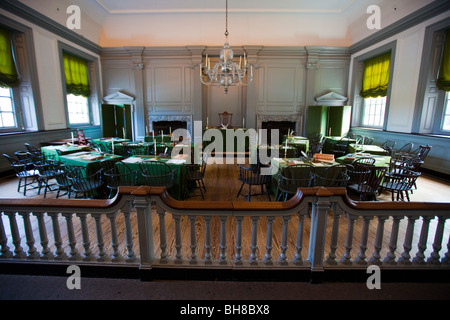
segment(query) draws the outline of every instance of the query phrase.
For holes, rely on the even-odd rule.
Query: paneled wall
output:
[[[165,48],[139,47],[104,48],[102,52],[104,96],[119,91],[132,95],[136,98],[134,114],[134,139],[143,140],[146,127],[150,127],[152,117],[171,116],[190,116],[191,122],[187,129],[192,129],[194,120],[202,120],[205,127],[207,118],[210,126],[220,126],[218,113],[225,111],[233,114],[233,126],[241,127],[245,118],[246,128],[257,128],[257,117],[268,115],[289,116],[300,123],[299,133],[302,134],[304,127],[303,123],[307,105],[315,104],[314,98],[330,91],[345,95],[347,88],[350,55],[347,48],[325,47],[260,47],[254,46],[235,48],[235,60],[239,61],[239,55],[246,51],[249,63],[253,65],[253,82],[247,86],[231,88],[227,95],[222,88],[202,85],[199,78],[199,64],[206,53],[211,57],[211,64],[215,63],[220,48],[199,47],[169,47]]]

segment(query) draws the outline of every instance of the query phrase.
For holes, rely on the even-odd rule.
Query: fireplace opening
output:
[[[162,133],[167,134],[177,129],[187,129],[187,122],[185,121],[156,121],[152,123],[152,127],[155,133],[155,135],[161,135]]]
[[[291,131],[295,131],[296,124],[295,122],[287,121],[264,121],[261,125],[262,130],[263,129],[267,129],[267,142],[269,145],[272,144],[282,144],[282,140],[283,136],[288,134],[289,130]],[[271,143],[271,130],[273,130],[275,129],[279,130],[279,140],[280,141]]]

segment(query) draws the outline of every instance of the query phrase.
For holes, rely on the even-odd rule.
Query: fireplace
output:
[[[290,115],[257,115],[257,129],[267,129],[267,142],[270,143],[271,139],[270,130],[275,129],[279,129],[279,140],[278,144],[282,144],[282,136],[288,134],[288,130],[293,130],[295,135],[302,135],[301,128],[302,118],[301,114],[294,114]]]
[[[295,131],[296,124],[295,122],[285,121],[268,121],[266,122],[262,122],[262,124],[261,128],[263,129],[267,129],[267,142],[268,144],[272,144],[271,137],[271,130],[275,129],[280,131],[279,132],[279,141],[277,142],[273,142],[273,144],[281,144],[282,142],[282,136],[287,135],[289,131]]]
[[[172,132],[177,129],[187,129],[187,125],[186,121],[154,121],[153,123],[152,130],[154,130],[155,134],[156,135],[160,135],[163,133],[167,134],[170,132]]]
[[[180,128],[185,129],[189,132],[192,132],[191,123],[191,115],[150,115],[149,118],[149,130],[150,134],[154,129],[156,135],[159,135],[162,130],[165,134]]]

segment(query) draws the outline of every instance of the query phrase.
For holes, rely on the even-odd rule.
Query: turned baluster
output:
[[[111,261],[116,262],[122,261],[122,257],[118,248],[119,246],[119,242],[117,232],[117,225],[116,223],[117,211],[112,213],[108,213],[107,216],[109,218],[110,222],[111,241],[111,245],[113,249],[112,257]]]
[[[235,264],[237,265],[241,265],[243,264],[241,250],[242,252],[242,225],[243,217],[239,216],[237,217],[236,218],[237,225],[236,228],[236,242],[235,249],[236,247],[235,260]]]
[[[173,218],[175,222],[175,244],[176,252],[175,259],[175,263],[180,264],[183,262],[183,259],[181,251],[182,246],[181,235],[181,231],[180,222],[181,216],[173,214]]]
[[[28,246],[29,250],[28,251],[27,259],[39,259],[39,254],[37,250],[34,245],[35,241],[31,224],[30,219],[30,213],[28,212],[20,212],[19,214],[22,216],[24,223],[25,234],[26,238],[26,242]]]
[[[160,232],[160,247],[161,251],[160,260],[161,263],[167,263],[168,261],[167,248],[166,231],[165,220],[165,215],[166,213],[164,209],[157,205],[156,209],[159,216]]]
[[[293,261],[296,265],[302,265],[303,263],[302,255],[303,241],[304,221],[305,214],[301,213],[299,213],[298,218],[297,232],[296,245],[296,251],[294,256]]]
[[[196,264],[197,262],[197,252],[196,254],[197,249],[196,236],[195,226],[196,220],[196,216],[189,216],[190,226],[190,246],[191,250],[190,257],[190,261],[188,261],[192,264]]]
[[[384,261],[385,262],[389,264],[396,264],[395,258],[396,258],[395,252],[397,248],[397,243],[399,230],[399,226],[400,220],[404,217],[399,217],[395,216],[397,217],[393,217],[393,223],[392,228],[391,237],[389,245],[389,251]]]
[[[92,254],[91,249],[91,245],[87,221],[87,213],[77,213],[78,218],[80,219],[82,236],[82,244],[84,248],[83,261],[90,261],[95,259],[95,258]]]
[[[367,249],[368,236],[369,232],[370,222],[372,218],[373,217],[365,216],[363,218],[363,228],[361,236],[360,247],[360,251],[356,259],[355,260],[357,264],[363,265],[367,264],[366,258],[366,254],[365,253]]]
[[[382,248],[382,244],[384,231],[384,224],[386,220],[389,217],[383,216],[379,216],[378,218],[378,222],[376,236],[374,247],[374,252],[372,256],[369,261],[374,264],[378,265],[382,263],[381,258],[380,252]]]
[[[424,253],[426,249],[427,245],[427,241],[429,229],[429,223],[431,219],[431,217],[422,217],[423,222],[422,225],[421,231],[418,244],[418,251],[416,255],[413,260],[414,263],[423,264],[425,264],[425,255]]]
[[[220,223],[220,249],[219,260],[219,264],[227,264],[227,255],[226,251],[227,247],[226,240],[226,226],[227,216],[221,216],[219,217]]]
[[[286,265],[288,264],[286,252],[288,247],[287,242],[288,225],[291,217],[289,216],[284,216],[283,219],[282,236],[280,248],[281,248],[281,251],[279,259],[279,263],[282,265]]]
[[[266,216],[267,222],[267,226],[266,245],[266,253],[264,259],[264,263],[268,265],[272,265],[273,263],[272,258],[273,238],[273,222],[275,217],[268,216],[267,218]]]
[[[48,246],[49,240],[48,242],[48,237],[45,225],[44,217],[44,213],[38,213],[34,212],[33,214],[37,217],[39,230],[40,237],[41,241],[40,241],[42,248],[41,259],[51,259],[54,257]]]
[[[442,263],[449,264],[450,264],[450,235],[449,238],[447,242],[447,251],[442,259]]]
[[[211,228],[210,224],[212,216],[206,216],[204,217],[205,225],[205,264],[210,264],[212,263],[211,246]]]
[[[72,218],[73,213],[63,213],[62,216],[64,216],[66,220],[67,229],[69,241],[70,250],[69,255],[69,260],[78,260],[80,259],[80,255],[77,249],[76,248],[76,241],[73,223]]]
[[[351,265],[352,263],[351,253],[353,242],[354,224],[357,218],[356,216],[349,214],[347,214],[348,220],[348,225],[347,236],[345,246],[345,252],[342,259],[341,260],[342,263],[346,265]]]
[[[444,229],[446,218],[445,218],[441,216],[439,217],[438,218],[438,224],[436,229],[434,242],[433,245],[433,251],[428,259],[427,263],[436,264],[440,264],[440,257],[439,253],[442,247],[442,244]]]
[[[336,257],[336,252],[338,245],[338,239],[339,227],[340,217],[342,213],[342,209],[337,207],[337,205],[334,201],[331,205],[332,211],[334,213],[334,217],[331,236],[330,248],[330,252],[326,260],[327,263],[332,265],[336,265],[337,264]]]
[[[26,254],[21,246],[21,237],[18,228],[16,218],[16,213],[14,212],[7,212],[6,214],[9,218],[10,222],[10,226],[12,238],[12,242],[15,247],[13,258],[16,259],[22,259],[26,258]]]
[[[104,249],[104,240],[102,228],[101,214],[91,214],[94,218],[96,225],[97,244],[98,250],[97,261],[102,262],[107,261],[109,258]]]
[[[410,258],[411,258],[410,254],[409,254],[412,248],[412,244],[414,229],[415,219],[416,221],[417,217],[408,217],[408,222],[405,237],[404,243],[403,245],[404,251],[398,261],[404,264],[411,264],[411,262]]]
[[[254,265],[258,264],[257,258],[257,250],[258,248],[257,243],[257,239],[258,225],[259,217],[257,216],[253,216],[251,217],[252,223],[251,243],[251,245],[250,264]]]
[[[127,253],[126,262],[134,262],[136,258],[135,253],[133,249],[133,237],[131,223],[130,215],[131,207],[131,202],[129,201],[121,210],[124,216],[125,227],[126,243]],[[165,228],[164,231],[165,233]]]
[[[56,249],[54,256],[55,254],[55,260],[63,260],[67,258],[67,254],[65,253],[63,248],[62,245],[62,240],[60,228],[59,221],[58,217],[59,213],[46,213],[51,217],[52,221],[52,225],[54,238],[54,242]]]
[[[1,248],[0,253],[0,258],[11,258],[13,254],[9,249],[10,249],[7,245],[8,240],[6,234],[4,227],[2,216],[0,213],[0,244]]]

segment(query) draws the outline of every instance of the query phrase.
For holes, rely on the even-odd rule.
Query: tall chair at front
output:
[[[297,189],[302,187],[305,188],[314,187],[315,169],[312,165],[308,164],[297,164],[299,165],[294,165],[283,168],[279,176],[278,183],[278,189],[277,202],[283,198],[285,202],[289,198],[287,197],[294,195],[297,191]]]
[[[247,198],[250,203],[251,200],[251,196],[253,196],[265,193],[270,201],[269,184],[271,175],[261,175],[260,168],[256,167],[247,167],[239,164],[239,175],[238,180],[242,182],[241,186],[236,197],[237,199],[241,195],[246,198]],[[251,190],[252,186],[261,186],[261,193],[257,194],[252,194]],[[241,193],[243,188],[246,183],[248,186],[248,194],[246,195]],[[264,193],[264,186],[266,190]]]
[[[227,127],[231,126],[232,120],[232,116],[233,114],[226,111],[222,113],[219,113],[219,116],[220,124],[226,127]]]

